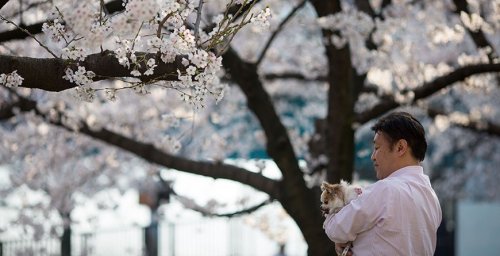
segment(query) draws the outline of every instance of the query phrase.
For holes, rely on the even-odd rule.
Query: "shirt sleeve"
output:
[[[363,191],[363,194],[344,207],[336,214],[329,215],[325,220],[323,227],[328,237],[333,241],[337,243],[344,243],[355,240],[358,234],[370,229],[380,221],[384,219],[384,213],[387,206],[387,200],[390,195],[390,191],[386,183],[382,181],[378,181],[371,186],[367,191]]]

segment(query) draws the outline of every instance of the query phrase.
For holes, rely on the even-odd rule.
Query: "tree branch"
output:
[[[227,179],[243,183],[268,194],[272,198],[278,198],[279,194],[279,190],[278,181],[268,178],[256,173],[251,172],[243,168],[238,167],[220,162],[196,161],[173,155],[161,151],[151,144],[140,142],[133,139],[104,128],[99,130],[93,129],[83,122],[80,123],[79,133],[84,134],[90,137],[134,154],[144,159],[149,162],[180,171],[215,178]],[[57,118],[53,118],[54,115],[49,116],[48,114],[41,111],[36,107],[36,102],[23,96],[17,95],[20,105],[33,107],[31,109],[27,108],[22,109],[25,111],[33,110],[39,116],[45,119],[49,123],[61,127],[70,131],[74,131],[70,127],[66,126],[62,120],[65,116],[63,112],[57,111]]]
[[[69,64],[68,61],[56,58],[39,58],[21,57],[0,55],[0,73],[10,73],[16,70],[19,75],[24,78],[23,83],[20,87],[31,88],[36,88],[48,91],[61,91],[76,87],[78,85],[62,78],[64,77],[66,68],[73,67],[75,70],[75,64]],[[106,52],[93,54],[89,55],[83,62],[79,62],[80,66],[85,67],[87,71],[93,71],[96,75],[94,81],[124,77],[132,77],[129,69],[121,65],[116,58],[110,51],[104,51]],[[144,75],[137,77],[145,82],[153,80],[177,81],[177,69],[184,71],[185,67],[181,62],[183,56],[178,56],[175,62],[166,64],[162,62],[156,67],[153,75],[149,76]],[[138,58],[153,59],[157,56],[152,53],[137,53]],[[146,65],[143,65],[139,70],[143,74],[146,69]]]
[[[329,88],[328,93],[328,104],[326,120],[328,128],[324,130],[326,140],[331,145],[325,148],[324,154],[328,160],[327,177],[327,181],[335,183],[339,182],[341,179],[350,181],[352,178],[352,171],[354,168],[352,158],[354,151],[354,131],[351,124],[354,117],[354,105],[355,101],[364,81],[364,76],[357,77],[356,72],[352,65],[351,47],[348,42],[340,48],[336,47],[331,40],[332,36],[340,32],[327,29],[322,29],[322,33],[324,40],[325,54],[328,60],[328,76],[327,74]],[[314,1],[313,5],[318,16],[321,17],[336,14],[342,12],[342,5],[340,0],[331,0],[329,1]]]
[[[239,85],[246,97],[248,107],[255,114],[263,129],[267,139],[266,146],[267,152],[275,162],[283,174],[283,180],[279,183],[280,192],[280,202],[284,208],[296,221],[304,233],[314,234],[321,231],[319,219],[311,219],[310,216],[314,216],[319,213],[315,200],[316,196],[312,190],[308,189],[303,178],[303,173],[298,164],[298,160],[296,156],[286,129],[281,121],[279,116],[268,93],[265,90],[257,74],[257,67],[255,64],[244,62],[231,47],[223,56],[223,64],[226,68],[235,82]]]
[[[377,14],[372,7],[369,1],[361,0],[355,0],[355,3],[359,10],[367,14],[374,20],[378,18],[384,21],[384,16],[382,15],[384,8],[390,4],[390,1],[385,1],[381,3],[381,8],[379,13]],[[366,85],[366,74],[360,74],[354,73],[354,86],[355,90],[354,94],[356,102],[359,97],[361,92],[363,92]],[[370,33],[365,43],[367,49],[372,50],[378,50],[378,46],[374,43],[373,38],[373,34],[375,31],[375,27]]]
[[[488,54],[488,58],[490,62],[490,63],[494,63],[494,61],[497,57],[497,55],[495,49],[492,44],[489,43],[487,39],[482,30],[474,31],[470,30],[467,26],[466,28],[473,41],[478,48],[484,48],[488,47],[492,50]],[[468,4],[466,0],[455,0],[453,1],[456,7],[456,9],[455,13],[460,16],[461,12],[463,12],[468,13],[466,14],[470,15],[470,10],[469,12]]]
[[[265,74],[264,73],[263,78],[267,80],[286,79],[294,79],[306,81],[315,82],[313,81],[326,82],[327,81],[327,77],[322,76],[317,78],[308,78],[303,75],[304,74],[297,73],[287,72],[289,73],[271,74],[272,73]]]
[[[298,161],[295,154],[285,127],[283,125],[274,107],[270,97],[263,87],[258,77],[257,70],[257,65],[245,62],[240,58],[234,50],[230,48],[223,56],[223,65],[228,68],[232,78],[240,87],[245,94],[247,99],[247,104],[251,111],[255,114],[267,137],[267,153],[274,159],[281,170],[285,179],[289,177],[301,176],[301,171],[298,165]]]
[[[300,4],[295,7],[279,25],[277,29],[276,29],[268,40],[255,64],[257,65],[258,67],[265,56],[265,55],[267,51],[277,35],[282,29],[287,22],[292,18],[294,14],[304,6],[307,1],[308,0],[303,0]]]
[[[500,72],[500,63],[495,64],[479,64],[460,67],[453,71],[447,74],[437,78],[432,81],[421,86],[410,92],[414,93],[414,97],[411,103],[413,103],[420,99],[425,98],[458,81],[462,81],[472,75],[493,72]],[[401,104],[397,102],[392,98],[386,98],[381,101],[371,109],[357,114],[355,120],[358,124],[363,124],[400,106]]]
[[[0,103],[0,121],[9,119],[10,118],[16,115],[16,109],[23,112],[27,112],[32,110],[36,108],[36,103],[33,101],[24,101],[14,100],[10,102],[8,102]]]
[[[196,204],[193,200],[177,194],[174,194],[178,199],[184,207],[200,213],[204,216],[209,217],[227,217],[229,218],[234,217],[245,214],[248,214],[253,212],[268,204],[273,202],[273,200],[268,199],[256,205],[239,211],[228,213],[215,213],[210,211],[204,207]]]
[[[10,0],[0,0],[0,11],[4,6],[4,5]]]
[[[500,137],[500,125],[494,123],[490,121],[479,120],[469,117],[465,114],[459,114],[461,120],[454,119],[452,116],[457,113],[447,113],[444,111],[434,108],[429,107],[427,110],[428,115],[433,118],[437,117],[438,115],[452,117],[448,120],[454,125],[460,127],[477,132],[484,133],[494,136]]]
[[[377,15],[373,9],[369,1],[363,0],[355,0],[355,4],[359,10],[366,13],[367,14],[371,17],[373,18],[377,17]]]
[[[195,25],[195,29],[194,27],[195,33],[195,42],[198,43],[199,39],[199,30],[201,18],[202,13],[202,9],[204,2],[204,0],[199,0],[199,5],[197,11],[197,15]]]
[[[25,29],[21,27],[15,23],[7,19],[1,15],[0,16],[0,20],[1,20],[8,23],[13,25],[25,33],[34,40],[43,48],[54,57],[57,58],[57,57],[51,50],[38,40],[35,36]]]
[[[0,43],[12,40],[20,39],[24,39],[28,37],[22,30],[18,29],[13,29],[15,30],[5,31],[0,33]],[[124,6],[122,5],[123,1],[121,0],[114,0],[104,4],[108,14],[112,14],[118,12],[124,11]],[[25,29],[34,35],[42,32],[42,26],[45,21],[25,26],[21,23],[21,27]],[[237,4],[230,7],[228,13],[236,13],[236,11],[240,9],[241,5]],[[253,0],[241,9],[243,13],[251,7],[253,2],[258,2],[261,0]],[[238,15],[233,18],[236,19],[240,17],[240,15]],[[0,0],[5,1],[7,0]]]

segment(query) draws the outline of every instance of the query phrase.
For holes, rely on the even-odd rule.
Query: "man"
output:
[[[374,150],[371,157],[379,181],[366,188],[361,195],[334,215],[328,215],[324,223],[324,229],[329,238],[336,243],[336,250],[339,254],[351,240],[352,244],[348,255],[370,256],[419,255],[433,255],[436,247],[436,233],[441,221],[442,215],[438,199],[430,183],[428,176],[424,174],[420,163],[424,158],[427,147],[424,130],[420,122],[411,115],[404,112],[396,112],[382,118],[371,129],[375,131],[374,141]]]

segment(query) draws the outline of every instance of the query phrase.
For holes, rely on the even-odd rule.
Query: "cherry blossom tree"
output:
[[[270,199],[279,201],[301,230],[309,247],[308,255],[332,255],[333,247],[323,231],[319,203],[318,181],[352,180],[355,175],[363,175],[362,166],[355,165],[355,160],[369,158],[371,135],[369,128],[372,120],[395,109],[409,110],[422,120],[429,134],[429,152],[425,165],[443,198],[462,198],[470,195],[466,187],[479,184],[485,189],[472,196],[486,200],[499,200],[498,178],[491,167],[500,162],[497,152],[499,146],[498,107],[499,90],[500,4],[496,1],[479,0],[415,1],[339,1],[145,1],[79,1],[4,1],[1,9],[2,21],[0,67],[0,117],[3,121],[2,128],[9,137],[2,145],[1,154],[10,163],[22,162],[28,155],[36,165],[49,166],[48,161],[58,162],[56,167],[44,168],[54,170],[91,158],[102,159],[85,168],[112,171],[114,167],[104,160],[109,155],[131,154],[150,164],[209,177],[234,180],[267,194]],[[225,162],[226,157],[251,158],[257,155],[269,157],[283,174],[277,179]],[[60,157],[47,157],[51,152],[38,153],[63,133],[80,142],[74,155],[69,149]],[[39,141],[34,144],[24,138],[31,133]],[[75,175],[87,175],[81,168],[71,168]],[[89,156],[84,153],[94,146],[99,152]],[[27,175],[23,169],[13,168],[21,175]]]

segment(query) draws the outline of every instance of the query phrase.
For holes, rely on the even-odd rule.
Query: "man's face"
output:
[[[391,145],[386,135],[382,132],[377,132],[374,137],[373,144],[374,142],[374,147],[373,152],[371,156],[374,166],[376,173],[377,179],[383,179],[390,175],[395,169],[395,163],[398,161],[396,151],[394,148],[391,148]]]

